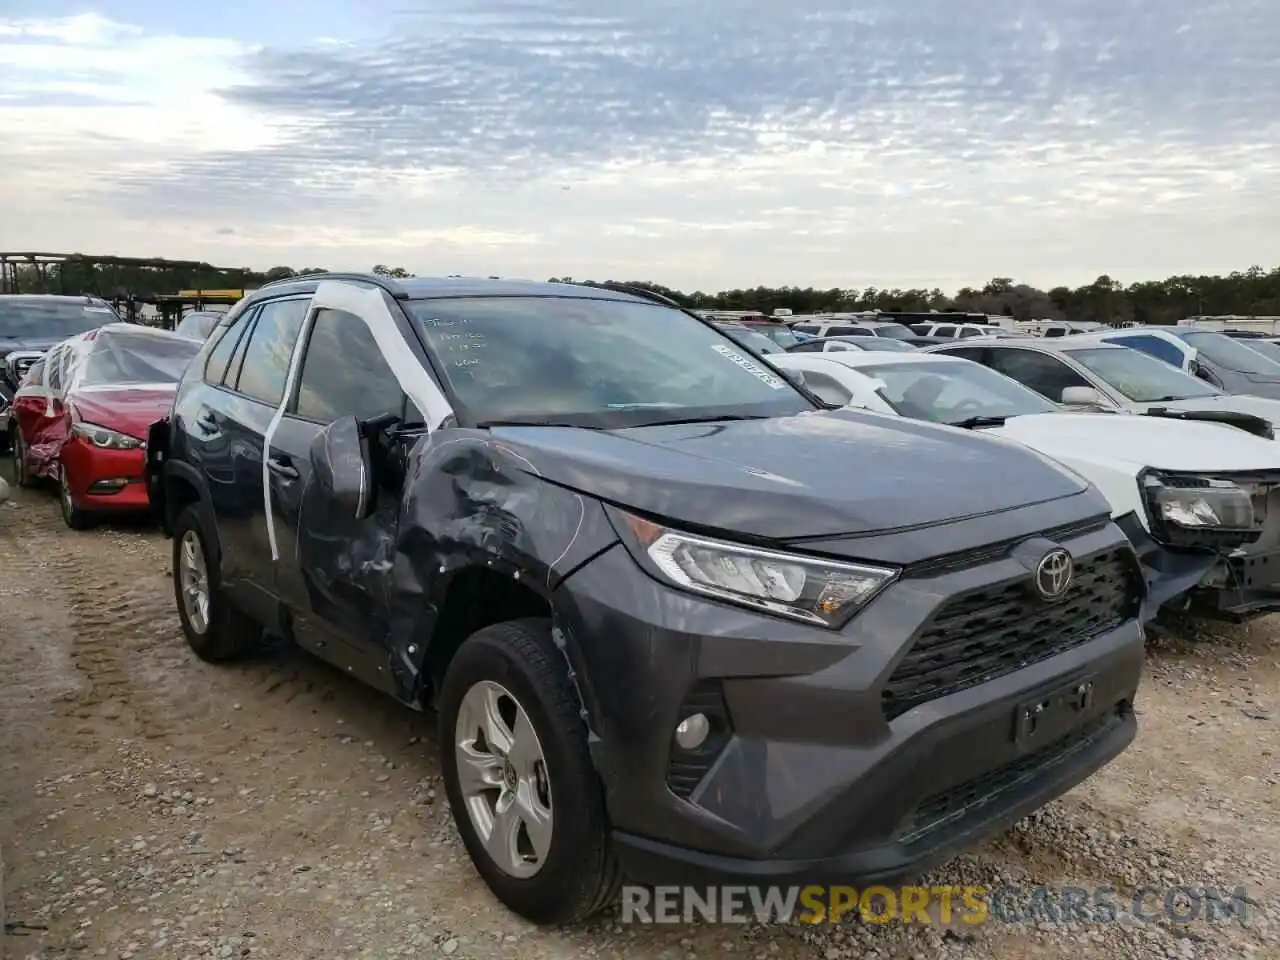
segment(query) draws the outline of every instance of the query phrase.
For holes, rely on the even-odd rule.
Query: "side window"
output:
[[[980,328],[972,326],[965,326],[960,329],[958,336],[962,338],[978,336],[982,335],[983,332]]]
[[[933,325],[928,323],[915,323],[910,325],[910,328],[916,336],[927,336],[931,330]]]
[[[804,385],[813,393],[825,401],[842,405],[846,405],[852,400],[852,393],[842,385],[834,378],[827,374],[806,370],[803,371]]]
[[[852,336],[874,336],[873,331],[862,327],[848,327],[839,335]],[[837,335],[832,331],[828,331],[828,335]]]
[[[250,325],[257,310],[250,308],[243,313],[231,326],[225,329],[209,354],[205,364],[204,379],[208,384],[219,385],[223,383],[233,352],[241,339],[244,332]]]
[[[263,305],[254,328],[248,336],[243,359],[235,381],[235,389],[249,397],[271,405],[278,404],[282,398],[292,356],[307,309],[308,299],[297,299],[271,302]],[[232,384],[229,375],[226,383]]]
[[[1066,335],[1066,329],[1062,327],[1049,327],[1043,334],[1044,337],[1060,337]]]
[[[956,327],[953,325],[939,325],[932,331],[932,336],[941,337],[955,337],[956,333]]]
[[[791,347],[788,352],[821,352],[827,344],[821,342],[809,341],[805,341]]]
[[[850,325],[834,326],[828,328],[826,336],[837,336],[858,335],[855,331],[861,329]]]
[[[406,398],[367,325],[358,317],[343,311],[325,309],[317,313],[302,362],[298,392],[293,404],[293,412],[302,417],[327,423],[349,414],[362,420],[388,413],[402,414]]]
[[[834,341],[825,344],[825,352],[850,351],[857,351],[860,349],[850,344],[838,341]]]
[[[1148,335],[1134,335],[1102,338],[1106,341],[1135,349],[1180,368],[1184,365],[1185,356],[1178,347],[1160,338]]]
[[[813,335],[817,334],[820,328],[817,324],[803,323],[793,325],[793,330]]]
[[[993,348],[990,352],[991,359],[988,365],[999,372],[1021,383],[1055,403],[1062,403],[1064,389],[1070,387],[1091,387],[1090,383],[1057,358],[1047,355],[1026,350]]]

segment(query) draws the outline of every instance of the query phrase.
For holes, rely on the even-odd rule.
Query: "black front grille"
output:
[[[1128,711],[1130,705],[1123,703],[1118,708],[1093,719],[1059,740],[1036,751],[954,787],[929,796],[917,806],[898,831],[898,841],[908,845],[990,803],[998,801],[1002,796],[1045,773],[1051,768],[1089,747],[1103,738]]]
[[[1064,600],[1050,605],[1030,590],[1030,575],[1018,582],[957,597],[938,610],[893,673],[882,694],[883,713],[891,720],[920,704],[993,679],[1071,649],[1139,614],[1143,583],[1128,546],[1076,560],[1074,579]]]

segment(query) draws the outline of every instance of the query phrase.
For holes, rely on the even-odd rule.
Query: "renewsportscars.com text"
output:
[[[835,923],[856,918],[869,923],[963,923],[976,925],[990,922],[1111,923],[1124,913],[1144,922],[1164,921],[1181,924],[1197,921],[1217,922],[1233,918],[1243,923],[1251,900],[1242,886],[1229,892],[1213,887],[1179,886],[1144,886],[1125,893],[1114,887],[981,886],[885,887],[820,886],[790,887],[729,886],[699,887],[663,886],[656,887],[624,886],[621,899],[621,920],[627,923]]]

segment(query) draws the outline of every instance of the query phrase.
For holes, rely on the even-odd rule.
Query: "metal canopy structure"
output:
[[[201,261],[39,252],[0,252],[0,294],[38,294],[91,295],[112,302],[121,316],[132,322],[141,322],[143,305],[156,307],[162,326],[172,329],[185,312],[192,309],[200,310],[214,304],[233,304],[243,296],[243,288],[251,286],[252,271],[245,268],[221,268]]]

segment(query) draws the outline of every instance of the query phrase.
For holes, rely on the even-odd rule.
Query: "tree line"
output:
[[[1045,290],[999,276],[980,287],[964,287],[949,295],[940,288],[862,288],[764,287],[688,293],[649,281],[622,281],[666,296],[689,308],[771,312],[782,308],[800,314],[871,310],[886,312],[956,311],[1007,315],[1019,320],[1064,319],[1110,323],[1172,323],[1191,315],[1280,315],[1280,266],[1269,270],[1257,266],[1225,275],[1187,275],[1124,284],[1106,275],[1080,287],[1058,286]],[[273,280],[330,272],[324,268],[277,266],[265,271],[213,267],[95,266],[90,260],[74,260],[47,267],[41,276],[33,266],[17,269],[19,292],[90,293],[109,298],[144,298],[193,289],[249,289]],[[377,264],[372,271],[390,277],[406,278],[414,276],[403,268]],[[576,282],[570,277],[553,277],[551,282]]]

